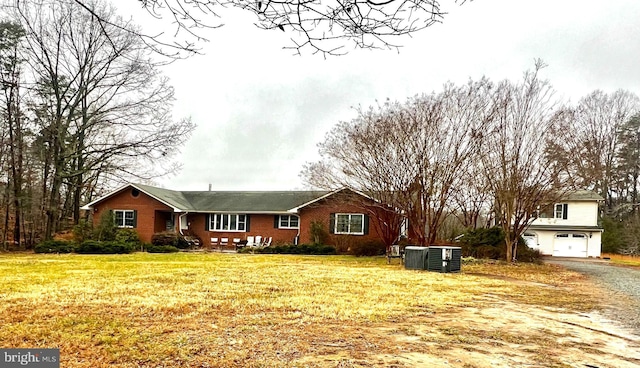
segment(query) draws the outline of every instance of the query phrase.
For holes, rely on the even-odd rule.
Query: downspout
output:
[[[298,216],[298,227],[297,234],[294,240],[294,245],[298,245],[300,237],[300,231],[302,223],[301,222],[300,215],[298,214],[295,215]]]
[[[179,215],[178,219],[178,223],[179,233],[184,236],[182,229],[182,218],[183,216],[187,216],[189,212],[185,212],[184,214]]]

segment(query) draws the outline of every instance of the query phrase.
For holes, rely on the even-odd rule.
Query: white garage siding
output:
[[[538,248],[543,255],[566,257],[601,257],[601,232],[599,231],[541,230],[536,229],[535,231],[531,230],[527,230],[525,240],[529,243],[533,244],[533,235],[536,236]],[[556,237],[557,234],[571,234],[571,236],[563,237]],[[580,233],[585,237],[579,237]],[[577,233],[579,236],[572,236]],[[586,243],[586,247],[582,246]]]

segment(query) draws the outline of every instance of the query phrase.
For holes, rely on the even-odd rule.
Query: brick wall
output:
[[[189,233],[197,236],[206,244],[210,242],[210,238],[215,237],[220,238],[225,237],[229,238],[230,243],[235,238],[239,238],[242,240],[246,240],[248,236],[252,236],[273,237],[272,244],[292,244],[295,237],[299,230],[296,229],[279,229],[274,226],[274,215],[270,215],[254,214],[248,215],[250,218],[249,231],[243,232],[207,231],[205,228],[206,214],[196,213],[188,215],[189,227]]]
[[[274,226],[274,215],[251,214],[249,231],[243,232],[222,232],[205,230],[206,213],[191,213],[187,215],[188,233],[201,239],[204,245],[209,244],[212,237],[222,238],[227,237],[230,242],[235,238],[246,240],[248,236],[273,237],[272,244],[292,244],[299,230],[300,236],[299,244],[309,244],[313,242],[310,234],[311,222],[316,221],[321,223],[326,231],[330,230],[330,213],[367,213],[361,207],[349,203],[338,196],[333,196],[325,199],[303,208],[300,212],[300,229],[279,229]],[[93,218],[94,224],[98,224],[101,214],[106,210],[137,210],[137,224],[136,228],[142,241],[150,242],[152,235],[157,232],[165,231],[166,222],[173,214],[173,209],[141,192],[136,196],[132,195],[132,187],[128,187],[99,203],[94,207]],[[354,242],[359,242],[380,240],[378,233],[378,224],[375,218],[369,217],[369,232],[365,235],[330,235],[327,244],[338,246],[342,248],[347,247]],[[176,228],[178,225],[178,214],[176,214]]]
[[[321,224],[326,231],[330,232],[330,219],[331,213],[366,213],[362,207],[354,205],[342,200],[337,197],[330,197],[303,208],[300,212],[301,233],[300,244],[309,244],[313,242],[310,231],[312,222],[317,221]],[[365,235],[342,235],[330,234],[328,244],[346,248],[350,246],[351,243],[356,242],[375,241],[380,240],[378,233],[378,224],[375,218],[369,217],[369,232]]]
[[[127,187],[120,192],[95,205],[93,211],[93,221],[94,225],[98,224],[101,216],[105,211],[112,210],[133,210],[137,211],[137,218],[136,229],[140,237],[143,242],[150,242],[151,238],[154,233],[165,229],[165,214],[155,211],[173,212],[172,208],[141,192],[136,196],[133,195],[131,187]]]

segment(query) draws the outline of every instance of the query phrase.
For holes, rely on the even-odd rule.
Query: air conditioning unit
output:
[[[405,269],[427,270],[427,263],[429,248],[425,247],[415,246],[405,246]]]
[[[427,270],[432,271],[445,273],[454,272],[460,272],[461,268],[461,247],[443,246],[431,246],[429,249],[429,255],[427,263]]]

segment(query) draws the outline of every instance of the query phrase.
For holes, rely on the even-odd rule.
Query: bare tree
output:
[[[388,246],[398,240],[402,219],[399,213],[402,209],[396,205],[402,201],[402,191],[410,185],[413,177],[406,169],[411,153],[408,146],[401,144],[411,138],[407,130],[397,129],[398,125],[404,123],[402,107],[396,103],[388,102],[376,109],[358,110],[358,117],[350,122],[341,122],[328,133],[324,142],[319,144],[319,150],[323,159],[318,162],[306,164],[300,176],[311,186],[326,189],[334,189],[346,187],[360,191],[377,200],[375,207],[368,206],[370,201],[365,201],[358,207],[371,209],[370,214],[382,224],[380,235]]]
[[[62,217],[73,217],[74,222],[79,221],[79,205],[92,195],[93,188],[99,179],[104,180],[106,175],[128,176],[146,179],[167,172],[159,171],[161,163],[168,163],[194,127],[189,120],[173,121],[170,112],[174,92],[166,78],[161,75],[149,49],[122,24],[114,9],[99,2],[92,3],[92,11],[108,22],[104,23],[72,2],[52,2],[40,4],[22,4],[14,9],[16,18],[20,20],[26,30],[27,49],[26,58],[34,75],[33,110],[34,119],[38,124],[40,146],[44,153],[43,201],[46,214],[46,236],[50,236],[58,227]]]
[[[21,231],[22,221],[22,207],[24,178],[23,173],[25,144],[21,95],[22,79],[22,62],[19,51],[24,32],[20,25],[12,22],[0,22],[0,82],[2,86],[2,117],[6,127],[8,142],[9,172],[10,178],[7,182],[8,187],[12,188],[13,220],[13,243],[20,246],[22,242]],[[6,213],[9,213],[8,207]]]
[[[219,27],[227,15],[224,10],[236,8],[254,14],[256,18],[256,26],[261,29],[288,32],[291,36],[292,45],[287,47],[299,53],[303,49],[309,49],[316,53],[337,55],[348,52],[347,44],[357,48],[399,48],[391,39],[401,36],[410,35],[441,21],[445,14],[441,9],[440,2],[433,0],[351,0],[347,1],[335,0],[308,1],[296,0],[268,1],[220,0],[147,0],[140,3],[153,17],[168,19],[173,23],[174,32],[168,36],[174,37],[171,42],[164,34],[149,35],[136,30],[135,34],[161,53],[167,54],[169,49],[191,53],[199,51],[196,44],[190,41],[178,41],[174,38],[181,33],[186,33],[190,39],[204,40],[198,29]],[[105,24],[110,23],[94,12],[89,2],[84,0],[65,0],[76,2],[98,18]]]
[[[338,124],[319,146],[323,161],[307,166],[302,176],[311,184],[319,187],[346,186],[368,193],[382,202],[388,204],[408,218],[412,233],[420,244],[433,244],[436,239],[438,230],[447,215],[451,196],[459,181],[464,180],[463,172],[471,157],[479,152],[484,128],[493,115],[490,97],[491,83],[485,79],[458,87],[448,83],[440,94],[423,95],[410,99],[404,104],[388,102],[377,108],[359,112],[359,116],[351,122]]]
[[[471,158],[469,164],[466,168],[466,171],[461,171],[460,175],[464,180],[459,181],[457,186],[453,190],[452,195],[453,209],[453,213],[458,219],[463,227],[468,230],[475,229],[486,226],[491,213],[490,209],[491,205],[491,192],[489,186],[488,179],[483,175],[478,175],[483,171],[481,156],[490,147],[484,147],[482,151],[476,156]]]
[[[531,223],[539,206],[556,201],[563,196],[566,182],[552,164],[545,153],[548,135],[557,122],[555,111],[556,104],[553,98],[553,90],[547,81],[540,80],[538,74],[543,65],[542,61],[537,60],[534,71],[527,71],[519,84],[505,81],[498,85],[495,97],[498,113],[489,132],[490,138],[488,148],[482,156],[484,171],[494,201],[493,210],[496,214],[496,220],[503,230],[505,235],[507,260],[515,261],[517,257],[517,244],[521,235]]]
[[[596,191],[605,198],[606,206],[610,211],[616,203],[619,194],[615,193],[617,184],[616,169],[620,146],[620,132],[624,124],[640,111],[640,99],[634,94],[627,91],[620,90],[608,95],[602,91],[595,91],[581,99],[575,108],[569,107],[564,108],[561,115],[561,123],[553,133],[562,139],[560,143],[550,147],[550,152],[556,165],[561,166],[564,170],[565,174],[570,176],[578,186]]]

